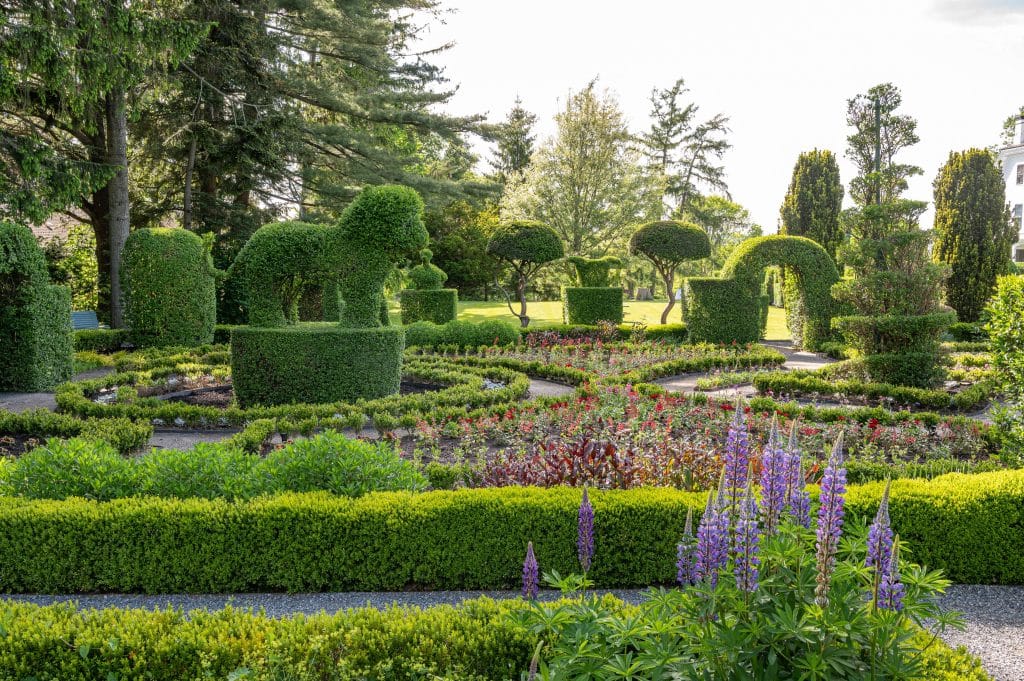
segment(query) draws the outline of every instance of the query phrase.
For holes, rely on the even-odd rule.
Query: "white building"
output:
[[[998,155],[1003,171],[1006,189],[1006,197],[1011,209],[1013,219],[1018,228],[1018,240],[1013,247],[1011,256],[1016,263],[1024,263],[1024,226],[1021,221],[1024,216],[1024,115],[1017,119],[1011,144],[999,150]]]

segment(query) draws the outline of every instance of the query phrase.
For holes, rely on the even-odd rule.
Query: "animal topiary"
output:
[[[431,263],[432,253],[429,249],[422,249],[420,253],[421,262],[410,270],[409,275],[412,287],[402,291],[400,295],[402,324],[409,324],[420,321],[429,321],[439,324],[443,324],[454,319],[457,314],[457,290],[441,288],[447,279],[447,273]]]

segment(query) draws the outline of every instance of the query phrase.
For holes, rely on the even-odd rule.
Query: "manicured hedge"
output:
[[[496,488],[447,492],[370,494],[356,499],[321,494],[290,494],[234,503],[221,500],[133,498],[107,502],[0,499],[0,591],[58,593],[86,591],[221,592],[257,590],[397,590],[413,586],[449,589],[515,588],[519,582],[525,543],[532,540],[542,568],[567,573],[576,569],[576,525],[580,491],[572,489]],[[946,475],[930,481],[898,480],[892,483],[890,513],[895,531],[906,541],[916,562],[946,571],[951,580],[962,583],[1024,584],[1024,470],[972,475]],[[600,587],[669,584],[675,579],[675,549],[689,509],[700,515],[706,495],[665,489],[594,492],[596,552],[591,576]],[[846,509],[851,522],[868,522],[876,510],[884,485],[872,484],[849,489]]]
[[[106,442],[123,454],[139,449],[152,437],[153,427],[147,423],[121,418],[96,418],[84,419],[56,413],[43,409],[37,409],[20,413],[0,412],[0,435],[25,435],[43,438],[67,438],[78,437]]]
[[[685,295],[682,315],[692,342],[724,343],[739,342],[756,342],[762,335],[760,311],[742,286],[735,279],[705,278],[687,278],[684,283]]]
[[[780,366],[785,362],[785,356],[777,350],[758,344],[752,344],[748,346],[738,346],[721,349],[707,346],[708,354],[702,357],[684,358],[653,364],[616,375],[607,379],[610,383],[640,383],[663,377],[686,373],[703,372],[718,368],[744,369],[753,367]]]
[[[472,322],[464,320],[454,320],[441,325],[426,321],[417,322],[406,327],[406,343],[407,347],[434,348],[442,346],[452,346],[464,349],[473,349],[483,346],[501,346],[515,344],[520,339],[519,328],[508,322],[496,319],[479,322]]]
[[[112,353],[121,349],[122,344],[127,341],[127,330],[121,329],[82,329],[73,332],[74,351],[90,351],[100,353]]]
[[[676,343],[686,343],[689,335],[686,325],[681,323],[648,326],[641,324],[624,323],[616,327],[615,340],[624,341],[632,340],[634,334],[642,335],[646,340]],[[538,323],[520,331],[524,339],[533,333],[542,333],[549,332],[568,338],[597,337],[602,331],[601,327],[588,325],[546,323]]]
[[[212,342],[216,320],[216,272],[208,250],[198,235],[182,228],[148,228],[132,231],[125,244],[121,269],[125,296],[125,320],[131,342],[138,346],[194,346]]]
[[[457,315],[457,306],[458,298],[456,289],[429,289],[425,290],[411,289],[405,289],[400,292],[401,318],[402,324],[410,324],[420,321],[426,321],[438,324],[444,324],[455,319]]]
[[[537,637],[515,623],[514,613],[530,606],[522,600],[494,601],[483,597],[454,606],[436,606],[428,609],[398,608],[381,611],[368,607],[344,612],[275,618],[229,608],[214,613],[107,609],[78,611],[69,604],[46,606],[14,602],[0,602],[0,619],[4,624],[4,645],[0,650],[0,676],[12,679],[38,678],[74,681],[139,678],[166,679],[192,679],[207,678],[264,681],[317,678],[338,681],[363,681],[367,679],[444,679],[448,681],[505,681],[526,677]],[[990,681],[977,659],[961,648],[955,651],[922,632],[916,640],[923,652],[924,681]]]
[[[310,403],[328,403],[378,398],[397,393],[400,387],[404,333],[401,328],[392,327],[357,329],[325,324],[272,328],[249,327],[236,329],[232,334],[231,370],[235,396],[240,406]]]
[[[0,390],[29,392],[49,390],[72,376],[72,357],[71,297],[68,288],[50,285],[43,253],[28,227],[0,220],[0,350]]]
[[[565,287],[563,290],[564,312],[567,324],[595,325],[598,321],[608,321],[620,324],[623,319],[623,290],[618,287]]]

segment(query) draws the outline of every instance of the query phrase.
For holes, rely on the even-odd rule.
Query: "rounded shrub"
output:
[[[429,321],[418,321],[404,327],[406,336],[406,345],[409,347],[433,347],[440,344],[441,331],[442,326]]]
[[[0,349],[0,390],[33,392],[51,389],[72,376],[73,339],[70,316],[71,298],[68,288],[50,284],[43,253],[28,227],[0,220]]]
[[[527,311],[526,290],[531,278],[541,267],[564,256],[564,248],[561,240],[555,231],[547,226],[535,221],[514,221],[499,226],[490,239],[487,246],[487,253],[512,269],[513,273],[512,277],[516,298],[520,304],[520,311],[516,314],[523,328],[527,327],[530,320]]]
[[[618,287],[565,287],[563,291],[563,306],[566,324],[595,325],[601,321],[610,321],[617,324],[622,323],[624,314],[622,289]]]
[[[711,255],[711,246],[706,232],[692,223],[673,221],[658,221],[643,225],[630,239],[630,252],[635,255],[641,255],[649,259],[654,265],[665,286],[668,299],[668,303],[661,316],[661,324],[667,324],[669,314],[675,303],[675,271],[683,261],[707,258]]]
[[[408,347],[417,347],[430,348],[444,345],[457,346],[461,348],[475,348],[485,345],[511,345],[520,341],[520,332],[513,324],[502,320],[485,320],[481,322],[472,322],[464,320],[455,320],[439,326],[430,322],[417,322],[406,327],[406,343]]]
[[[235,396],[240,406],[304,403],[327,403],[379,398],[399,391],[401,379],[402,357],[405,342],[404,331],[399,327],[348,329],[332,324],[318,324],[275,328],[238,327],[232,331],[231,366]]]
[[[148,228],[132,231],[125,244],[121,269],[125,295],[125,318],[131,342],[138,346],[194,346],[212,343],[216,321],[216,273],[209,253],[201,238],[188,230],[177,228]]]

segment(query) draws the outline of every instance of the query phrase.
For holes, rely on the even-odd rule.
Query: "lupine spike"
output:
[[[677,547],[677,580],[681,586],[689,586],[697,583],[696,570],[696,538],[693,533],[693,509],[689,508],[687,515],[682,539]]]
[[[762,461],[760,482],[762,499],[761,510],[765,532],[772,535],[777,531],[779,520],[786,500],[787,473],[789,461],[789,455],[780,445],[777,425],[777,421],[773,417],[769,438],[762,454]]]
[[[729,535],[729,517],[719,501],[721,492],[717,495],[713,491],[709,495],[707,507],[698,527],[695,568],[695,575],[698,581],[708,581],[713,588],[717,585],[718,573],[728,563]]]
[[[539,567],[534,552],[532,541],[528,543],[526,555],[523,566],[522,577],[522,587],[523,597],[528,600],[536,599],[539,591]]]
[[[882,573],[887,569],[891,555],[893,538],[888,508],[891,483],[891,480],[887,480],[876,515],[868,533],[866,564],[869,567],[874,567]]]
[[[584,573],[588,572],[591,566],[594,553],[594,511],[589,499],[587,488],[584,487],[578,514],[578,532],[577,545],[579,561]]]
[[[828,593],[837,550],[842,533],[846,484],[846,472],[843,462],[843,437],[841,432],[833,448],[828,465],[822,478],[816,544],[817,587],[815,591],[816,603],[823,608],[828,605]]]
[[[731,507],[734,511],[738,500],[746,486],[749,463],[749,435],[744,414],[744,406],[741,400],[737,399],[734,411],[734,417],[728,431],[725,447],[725,457],[724,474]]]
[[[734,560],[734,572],[737,588],[744,592],[751,593],[757,589],[760,563],[759,550],[760,537],[758,523],[758,508],[749,482],[744,497],[741,501],[735,529],[733,546]]]
[[[901,580],[898,563],[899,559],[899,541],[897,536],[894,540],[888,567],[885,572],[879,585],[878,606],[883,609],[899,612],[903,607],[903,600],[905,593],[905,588]]]

